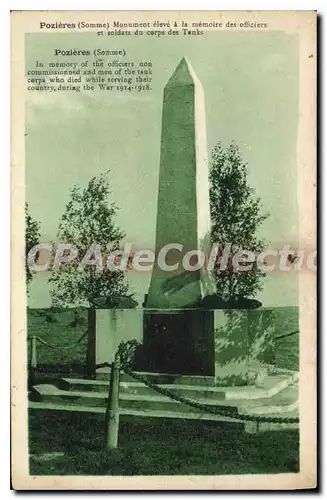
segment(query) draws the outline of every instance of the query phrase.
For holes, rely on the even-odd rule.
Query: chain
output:
[[[298,329],[297,331],[295,331],[282,335],[275,337],[275,340],[283,339],[296,334],[300,332],[299,331]]]
[[[36,338],[41,344],[42,344],[52,349],[62,350],[69,349],[73,348],[75,346],[85,338],[88,333],[88,331],[85,331],[78,340],[72,344],[68,346],[58,346],[51,344],[50,344],[37,335]],[[32,337],[29,337],[28,340],[31,340]]]
[[[299,423],[299,417],[266,417],[243,414],[239,414],[236,416],[231,415],[230,411],[200,403],[189,398],[180,396],[165,388],[151,382],[141,375],[132,371],[130,367],[131,367],[136,348],[140,346],[141,344],[135,340],[123,342],[119,344],[118,350],[115,358],[120,361],[122,370],[135,379],[143,383],[148,387],[154,390],[158,393],[168,397],[176,401],[189,406],[203,412],[230,418],[230,419],[247,421],[273,423]]]

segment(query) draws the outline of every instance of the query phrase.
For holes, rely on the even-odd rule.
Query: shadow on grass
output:
[[[278,431],[253,435],[247,435],[240,424],[178,420],[125,417],[121,418],[118,450],[108,451],[104,449],[104,419],[103,415],[67,414],[37,411],[30,414],[30,473],[36,475],[183,475],[197,474],[202,475],[298,472],[299,436],[297,431]]]

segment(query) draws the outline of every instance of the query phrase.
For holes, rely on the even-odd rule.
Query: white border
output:
[[[0,25],[2,62],[1,95],[3,100],[0,113],[2,146],[0,152],[2,159],[0,190],[0,199],[2,218],[2,243],[0,251],[1,263],[8,263],[10,234],[9,217],[10,210],[9,201],[10,130],[9,123],[9,96],[10,92],[9,75],[10,48],[9,41],[10,25],[9,10],[108,10],[109,6],[121,10],[196,10],[200,4],[191,0],[187,2],[176,1],[156,2],[155,9],[152,1],[139,1],[137,5],[123,0],[114,4],[97,0],[91,3],[81,0],[78,4],[80,9],[75,9],[76,2],[59,0],[46,2],[38,1],[33,2],[19,1],[12,2],[2,1],[0,8]],[[1,325],[2,339],[2,360],[1,364],[3,387],[3,391],[1,400],[4,408],[1,414],[1,426],[7,437],[5,446],[1,445],[1,479],[0,484],[1,498],[6,498],[6,493],[10,496],[9,485],[9,379],[9,297],[10,278],[9,273],[9,265],[4,265],[1,274],[1,291],[2,321]],[[314,3],[306,1],[270,1],[262,2],[254,1],[246,3],[240,1],[216,2],[202,0],[201,5],[201,10],[211,10],[215,9],[224,10],[293,10],[317,10],[322,16],[326,11],[326,2],[322,0]],[[322,80],[325,81],[325,57],[319,62],[322,66]],[[322,53],[326,54],[326,43],[323,39]],[[321,157],[320,171],[324,171],[323,158]],[[322,201],[326,195],[322,190],[321,195]],[[327,303],[327,298],[322,304],[322,310]],[[320,111],[324,117],[325,106]],[[324,386],[324,380],[321,380],[321,390]],[[325,135],[321,137],[321,143],[325,140]],[[320,475],[324,477],[324,469]],[[326,278],[324,272],[322,278]]]

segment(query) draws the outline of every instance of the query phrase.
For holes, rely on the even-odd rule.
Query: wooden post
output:
[[[106,445],[106,449],[113,449],[117,448],[119,428],[119,393],[120,371],[119,361],[114,361],[111,366],[111,376],[110,380],[106,414],[105,423]]]
[[[36,381],[37,358],[37,352],[36,347],[37,337],[32,335],[31,339],[31,343],[30,362],[30,370],[29,377],[30,385],[34,385]]]
[[[250,434],[255,434],[257,433],[259,429],[259,425],[258,421],[248,421],[244,423],[244,429],[245,433]]]
[[[91,306],[88,310],[88,334],[87,357],[86,361],[87,365],[87,378],[94,378],[96,369],[96,308]]]

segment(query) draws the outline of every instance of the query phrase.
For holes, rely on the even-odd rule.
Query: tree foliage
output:
[[[219,243],[219,251],[214,271],[216,279],[217,294],[226,300],[252,298],[262,289],[262,279],[265,275],[254,263],[251,271],[236,270],[232,263],[232,257],[238,252],[252,252],[257,255],[265,248],[265,242],[257,236],[257,231],[268,215],[262,212],[261,200],[256,196],[253,188],[249,186],[247,165],[243,160],[238,147],[233,141],[227,148],[223,148],[220,142],[213,148],[210,175],[210,205],[212,229],[211,234],[213,243]],[[228,263],[225,269],[220,267],[224,247],[229,244],[231,249]]]
[[[120,295],[126,295],[128,291],[128,285],[125,281],[123,272],[118,270],[110,271],[104,264],[102,270],[93,265],[87,265],[82,270],[78,264],[92,244],[99,247],[103,256],[110,250],[118,250],[120,242],[124,235],[115,222],[115,218],[118,209],[113,202],[109,203],[110,187],[106,174],[102,174],[98,177],[93,177],[85,188],[75,185],[71,188],[70,199],[61,218],[58,233],[58,242],[74,244],[79,252],[78,259],[64,265],[57,271],[53,271],[52,275],[49,280],[53,286],[51,293],[53,306],[88,305],[95,297],[112,297]]]
[[[28,204],[26,201],[25,206],[25,250],[26,272],[26,277],[27,291],[33,278],[33,275],[27,264],[27,257],[29,252],[35,245],[39,243],[40,237],[40,223],[32,218],[29,212]]]

